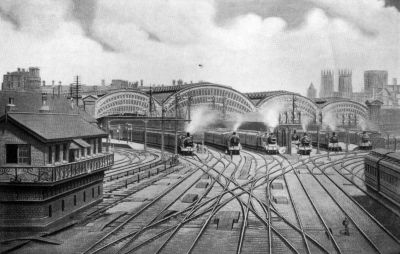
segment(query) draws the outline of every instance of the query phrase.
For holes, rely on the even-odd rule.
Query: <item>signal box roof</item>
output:
[[[10,112],[7,116],[7,121],[19,127],[37,138],[43,142],[50,142],[83,138],[96,137],[107,137],[106,133],[95,125],[87,122],[79,114],[65,114],[43,113],[24,113]],[[6,118],[5,114],[4,116],[0,118],[0,122],[4,122]]]

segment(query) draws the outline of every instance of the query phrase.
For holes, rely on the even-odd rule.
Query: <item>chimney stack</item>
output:
[[[140,85],[143,86],[143,80],[140,80]]]
[[[15,108],[14,99],[13,97],[9,97],[9,101],[7,105],[6,106],[6,113],[14,111]]]
[[[42,82],[43,86],[46,86],[46,83],[44,79]]]
[[[52,81],[52,86],[56,85],[55,84],[55,81],[53,79]]]
[[[42,105],[40,109],[39,110],[40,113],[45,113],[50,111],[50,109],[48,105],[47,104],[47,95],[46,93],[42,93]]]

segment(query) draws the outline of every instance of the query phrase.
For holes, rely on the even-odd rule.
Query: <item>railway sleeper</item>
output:
[[[232,230],[233,226],[234,223],[238,223],[240,216],[240,212],[238,211],[221,211],[215,215],[215,218],[213,222],[215,224],[217,224],[217,229],[220,230]]]

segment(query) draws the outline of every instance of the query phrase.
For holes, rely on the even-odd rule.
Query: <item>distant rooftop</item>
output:
[[[42,105],[42,94],[38,92],[34,92],[8,91],[0,91],[0,118],[5,112],[5,108],[8,103],[10,97],[14,98],[14,103],[16,106],[14,112],[29,112],[38,113]],[[84,110],[80,110],[76,105],[71,106],[71,101],[62,96],[59,97],[48,94],[46,103],[49,107],[51,113],[78,114],[87,121],[91,123],[97,123],[96,119],[91,116],[86,112]]]

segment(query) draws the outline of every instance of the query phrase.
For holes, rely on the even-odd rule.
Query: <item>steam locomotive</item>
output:
[[[224,149],[225,152],[229,154],[235,155],[235,154],[239,155],[240,153],[241,147],[240,138],[236,132],[230,133],[231,132],[221,131],[208,131],[204,133],[204,140],[206,144],[208,144],[219,147],[219,148]]]
[[[236,132],[232,132],[234,133],[226,140],[227,144],[227,153],[230,154],[235,154],[239,155],[240,153],[241,148],[240,139]]]
[[[339,139],[335,132],[334,131],[330,137],[329,136],[328,150],[338,152],[342,151],[342,147],[339,144]]]
[[[186,136],[182,135],[181,134],[178,138],[178,153],[182,155],[193,155],[193,153],[195,150],[196,146],[193,141],[193,135],[192,137],[188,131],[186,134]]]
[[[291,138],[292,144],[296,146],[298,149],[300,142],[300,136],[298,135],[296,130],[294,130],[294,133],[293,133]]]
[[[277,139],[274,133],[267,134],[267,133],[262,137],[263,145],[267,154],[279,154],[279,147],[277,144]]]
[[[364,132],[361,135],[361,139],[360,143],[358,147],[359,150],[371,150],[372,148],[372,144],[369,136],[366,131],[362,131]]]
[[[298,150],[297,153],[301,155],[310,155],[311,151],[312,151],[311,140],[307,133],[304,133],[303,136],[300,141],[298,146]]]

